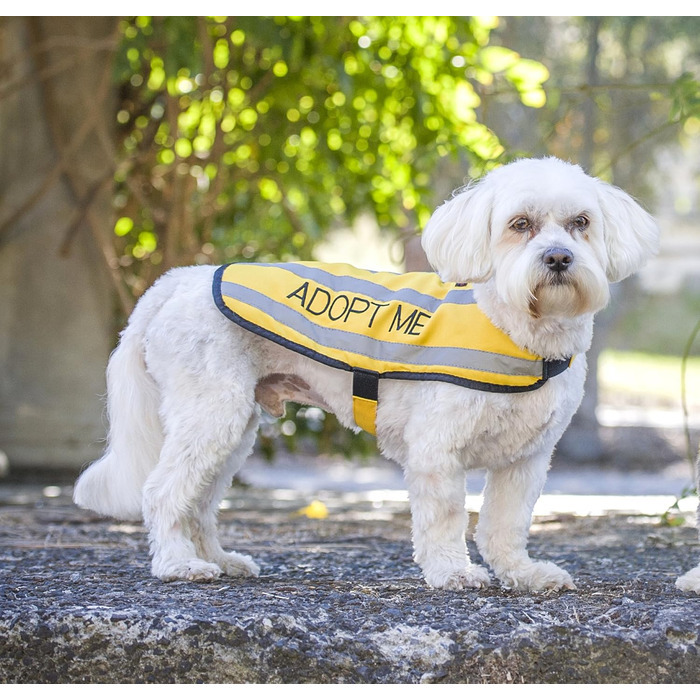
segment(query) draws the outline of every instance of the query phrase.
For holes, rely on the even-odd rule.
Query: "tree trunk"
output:
[[[0,450],[7,454],[11,468],[24,466],[77,468],[98,454],[104,433],[100,397],[104,392],[104,369],[113,340],[114,295],[104,245],[111,234],[112,128],[114,117],[111,66],[116,45],[116,19],[103,17],[11,18],[0,19],[0,64],[3,68],[0,86],[0,339]]]
[[[613,317],[608,311],[602,311],[596,318],[594,338],[587,357],[589,367],[586,379],[584,396],[580,407],[560,442],[557,449],[559,454],[568,460],[586,463],[597,463],[605,458],[605,449],[600,436],[600,426],[597,419],[596,410],[598,403],[598,374],[597,367],[601,352],[605,348],[608,333]],[[588,174],[592,173],[594,161],[596,118],[597,110],[593,94],[591,92],[583,108],[583,147],[580,158],[580,164]],[[586,82],[588,86],[593,87],[599,83],[599,73],[597,63],[599,51],[599,34],[602,23],[602,17],[590,17],[588,20],[589,28]]]

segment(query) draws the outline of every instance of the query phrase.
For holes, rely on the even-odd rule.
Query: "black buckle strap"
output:
[[[543,380],[546,380],[562,373],[569,367],[574,357],[570,357],[562,360],[547,360],[543,362]]]
[[[353,369],[353,388],[352,392],[354,396],[376,402],[378,399],[379,373],[367,371],[363,370]]]

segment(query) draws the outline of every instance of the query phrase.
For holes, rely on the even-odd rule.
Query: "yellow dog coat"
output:
[[[401,274],[360,270],[348,264],[294,263],[235,263],[219,267],[214,274],[213,295],[217,306],[226,317],[248,330],[327,365],[353,373],[353,402],[355,423],[369,432],[375,433],[378,381],[383,378],[450,382],[481,391],[500,392],[518,392],[534,390],[568,367],[571,358],[549,361],[520,348],[478,309],[470,286],[443,283],[435,273],[417,272]]]

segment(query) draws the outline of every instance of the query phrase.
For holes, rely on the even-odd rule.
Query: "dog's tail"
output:
[[[142,489],[147,476],[157,463],[163,440],[162,429],[158,414],[159,396],[158,388],[146,370],[143,347],[143,337],[148,320],[156,310],[152,307],[158,302],[157,293],[150,299],[147,294],[141,299],[109,360],[107,371],[107,410],[110,424],[107,447],[104,456],[87,468],[79,478],[74,488],[73,499],[77,505],[117,519],[136,520],[142,517]]]

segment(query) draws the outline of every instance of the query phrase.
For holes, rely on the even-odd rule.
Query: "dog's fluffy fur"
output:
[[[445,282],[475,282],[475,299],[487,316],[521,346],[550,360],[575,356],[571,367],[536,391],[512,394],[485,393],[441,382],[388,380],[380,381],[376,435],[382,454],[402,464],[411,502],[414,554],[429,586],[451,589],[489,585],[488,569],[471,563],[465,545],[465,469],[484,468],[488,474],[475,541],[485,562],[505,586],[531,590],[575,588],[570,574],[553,563],[530,559],[526,549],[532,510],[544,484],[552,452],[581,401],[594,314],[609,302],[608,284],[633,274],[657,248],[658,232],[653,219],[624,192],[587,175],[577,166],[552,159],[518,161],[494,171],[438,208],[427,225],[422,241],[427,257]],[[174,269],[165,275],[140,300],[107,367],[110,438],[105,455],[82,474],[75,488],[75,503],[105,515],[128,519],[143,518],[149,533],[153,574],[164,580],[208,581],[222,575],[257,575],[258,567],[249,556],[222,550],[216,533],[217,507],[231,480],[253,448],[260,408],[283,398],[332,410],[343,424],[354,429],[350,373],[330,368],[241,329],[221,315],[211,297],[213,266]]]

